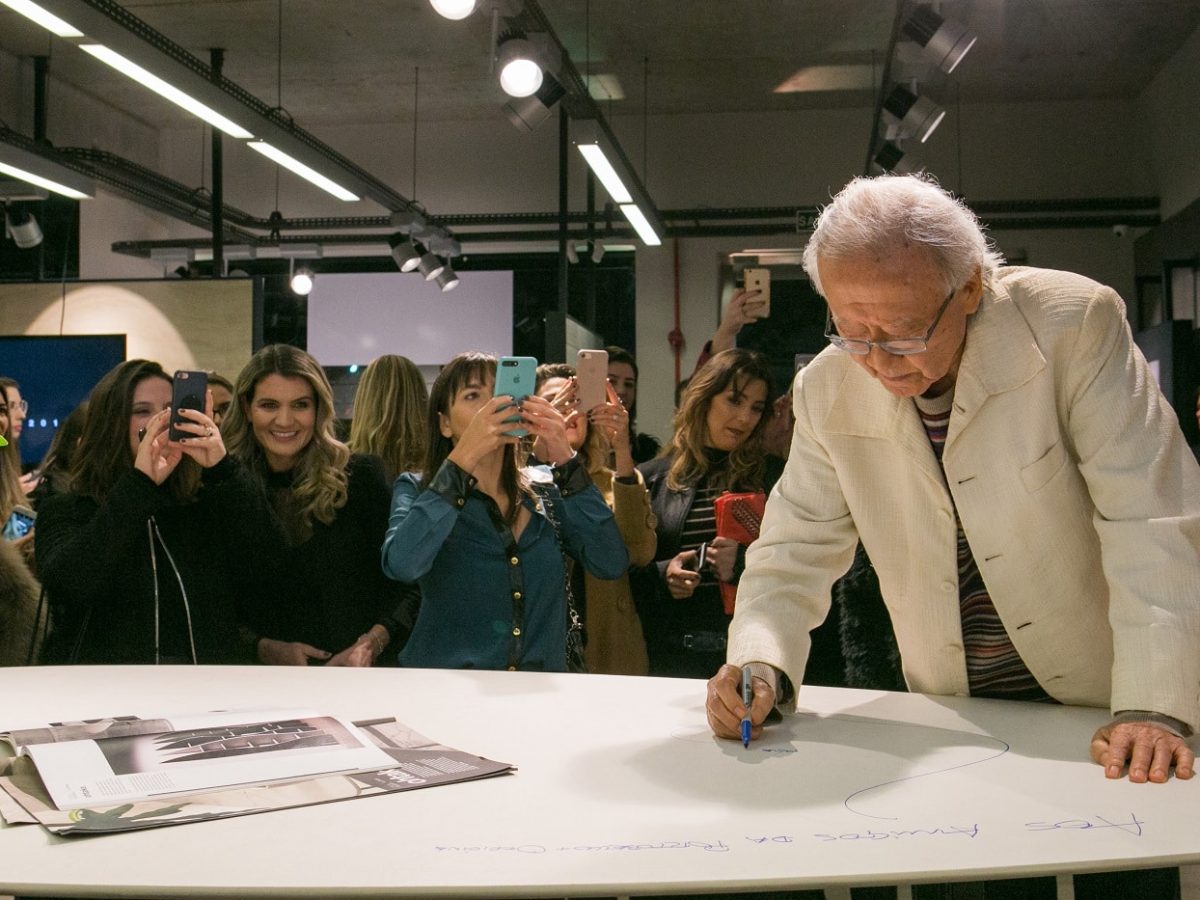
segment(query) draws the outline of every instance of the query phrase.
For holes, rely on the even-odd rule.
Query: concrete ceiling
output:
[[[580,73],[615,77],[626,97],[601,103],[610,115],[670,114],[870,105],[871,72],[881,67],[896,7],[890,0],[544,0],[540,3]],[[491,119],[508,128],[501,109],[505,98],[489,71],[490,17],[482,12],[456,23],[439,17],[424,0],[282,0],[282,57],[280,61],[279,0],[126,0],[125,7],[174,42],[207,61],[210,47],[226,49],[225,75],[270,105],[281,104],[299,125],[330,135],[329,126],[411,121],[415,70],[419,67],[421,119]],[[979,42],[958,71],[938,87],[965,102],[1112,99],[1134,99],[1200,23],[1198,0],[943,0],[941,10],[979,34]],[[0,7],[0,50],[21,57],[50,54],[52,75],[157,128],[187,122],[186,115],[4,7]],[[781,94],[774,89],[794,76],[809,89]]]

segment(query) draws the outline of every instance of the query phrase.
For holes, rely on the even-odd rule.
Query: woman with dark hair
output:
[[[248,661],[248,649],[239,643],[235,591],[228,564],[254,545],[255,525],[244,511],[253,503],[254,486],[247,473],[227,456],[225,445],[211,417],[211,396],[204,411],[181,410],[184,440],[169,441],[171,379],[157,362],[130,359],[107,373],[89,394],[88,413],[65,491],[49,496],[40,506],[36,536],[38,567],[55,615],[55,646],[49,661],[95,663],[211,663]]]
[[[429,408],[430,443],[423,474],[403,472],[395,483],[390,523],[383,546],[383,569],[391,577],[421,584],[421,608],[410,640],[400,656],[402,666],[566,671],[568,633],[565,552],[598,578],[617,578],[628,569],[628,555],[611,513],[567,439],[562,415],[546,400],[533,394],[523,400],[514,414],[511,397],[493,397],[497,359],[482,353],[461,353],[439,373],[432,389]],[[534,440],[534,453],[551,468],[522,468],[517,456],[517,429],[526,429]]]
[[[376,358],[364,370],[356,389],[348,444],[352,452],[374,455],[382,461],[390,485],[401,472],[419,470],[423,464],[428,440],[425,421],[428,405],[428,390],[419,368],[407,357],[389,354]]]
[[[57,428],[45,455],[38,467],[25,477],[31,486],[29,493],[31,501],[40,502],[50,495],[64,490],[82,434],[87,412],[86,399],[69,413]]]
[[[270,502],[272,526],[258,539],[253,566],[242,572],[255,600],[247,618],[260,662],[281,665],[371,666],[394,641],[398,647],[406,635],[415,597],[413,589],[387,580],[379,570],[378,553],[387,523],[390,492],[378,459],[355,455],[336,437],[332,389],[322,368],[311,355],[290,345],[275,344],[258,350],[236,379],[234,401],[222,426],[229,451],[257,476]]]
[[[13,426],[13,412],[3,392],[0,392],[0,539],[13,542],[20,548],[32,540],[32,521],[31,512],[26,505],[25,493],[21,482],[20,459],[15,442]]]
[[[744,565],[744,545],[716,534],[714,503],[722,492],[767,492],[781,474],[782,464],[765,454],[761,438],[772,413],[769,399],[772,395],[769,366],[758,353],[734,348],[715,355],[691,377],[674,418],[674,434],[661,456],[638,467],[650,492],[652,508],[658,520],[656,561],[634,572],[634,587],[647,643],[651,674],[690,677],[709,677],[724,661],[725,637],[731,614],[726,611],[719,584],[735,585]],[[701,546],[706,559],[699,559]]]
[[[220,426],[232,405],[234,386],[229,379],[214,371],[208,371],[207,376],[209,389],[213,395],[213,418],[216,424]]]
[[[639,372],[635,357],[628,351],[615,345],[607,347],[608,361],[608,380],[616,392],[619,400],[629,413],[628,428],[631,448],[635,462],[642,463],[651,460],[659,453],[660,442],[650,434],[638,432],[636,428],[636,408]]]
[[[536,392],[566,414],[567,439],[613,513],[633,566],[645,566],[653,560],[656,546],[656,520],[650,508],[649,494],[632,457],[628,425],[628,414],[611,385],[607,385],[607,402],[588,411],[580,410],[575,368],[567,364],[550,364],[537,367]],[[649,669],[646,648],[627,573],[615,579],[601,579],[575,568],[572,574],[575,600],[585,621],[585,653],[588,672],[600,674],[646,675]],[[606,463],[612,457],[613,469]]]

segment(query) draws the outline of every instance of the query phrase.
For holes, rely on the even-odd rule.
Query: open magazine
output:
[[[511,771],[514,767],[437,745],[391,718],[352,723],[306,710],[261,710],[150,718],[130,716],[64,723],[0,733],[0,739],[19,755],[0,767],[0,813],[9,824],[38,822],[58,834],[117,831],[225,817],[474,779]]]

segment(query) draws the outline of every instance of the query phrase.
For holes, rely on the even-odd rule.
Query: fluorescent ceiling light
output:
[[[577,146],[594,173],[604,186],[614,201],[619,204],[632,203],[632,196],[607,158],[599,144],[595,143],[582,143]]]
[[[98,44],[80,44],[80,48],[158,94],[234,138],[247,139],[254,137],[251,133],[224,116],[108,47]]]
[[[89,198],[91,195],[23,169],[0,162],[0,172],[11,176],[15,178],[77,200]]]
[[[264,141],[249,141],[248,146],[343,201],[358,201],[360,197],[303,163],[270,144]]]
[[[661,239],[656,233],[641,209],[636,204],[629,203],[620,205],[621,211],[632,225],[647,246],[658,246],[662,243]]]
[[[82,37],[83,33],[62,19],[28,0],[0,0],[0,3],[40,25],[60,37]]]

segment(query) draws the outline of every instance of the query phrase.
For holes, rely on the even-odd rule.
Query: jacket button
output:
[[[457,507],[462,508],[465,504],[465,499],[461,497],[458,497],[455,502]]]
[[[511,665],[507,667],[508,672],[509,671],[516,671],[516,667]]]
[[[519,558],[515,556],[510,558],[510,565],[515,566],[519,565]]]
[[[521,631],[520,627],[513,627],[512,632],[513,636],[521,636]]]
[[[512,595],[514,600],[520,600],[522,597],[522,593],[519,591],[514,591]]]
[[[943,591],[948,593],[957,589],[957,585],[950,581],[944,581],[941,586]]]

